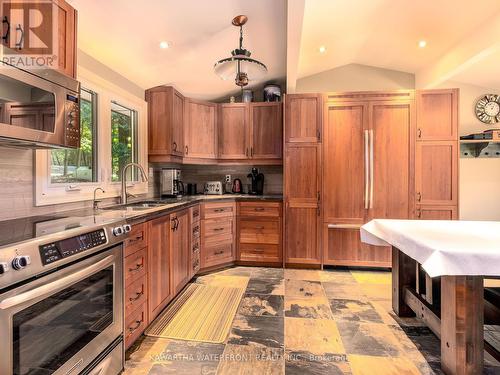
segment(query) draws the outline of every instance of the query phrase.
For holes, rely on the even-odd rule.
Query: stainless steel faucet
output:
[[[136,163],[129,163],[123,167],[121,175],[121,204],[127,204],[128,197],[126,189],[126,172],[128,168],[134,166],[138,168],[141,173],[141,179],[143,182],[147,182],[148,178],[146,173],[144,169],[140,164]]]
[[[93,196],[93,206],[94,210],[97,210],[98,208],[98,203],[102,201],[96,199],[96,195],[97,191],[102,191],[100,192],[105,193],[105,191],[100,187],[98,187],[94,189]]]

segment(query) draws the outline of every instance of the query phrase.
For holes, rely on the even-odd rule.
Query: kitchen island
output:
[[[433,221],[389,220],[373,220],[361,228],[362,242],[377,246],[392,246],[392,303],[394,312],[399,316],[416,316],[422,319],[441,340],[441,369],[447,374],[482,374],[484,359],[484,296],[483,280],[484,276],[500,276],[500,222]]]

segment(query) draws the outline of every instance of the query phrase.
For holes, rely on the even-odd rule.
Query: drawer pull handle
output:
[[[263,230],[264,228],[264,226],[256,226],[255,229],[259,230]]]
[[[220,255],[224,253],[224,250],[219,250],[221,251],[217,251],[213,254],[217,255]]]
[[[144,263],[139,263],[141,264],[136,264],[136,267],[134,268],[130,268],[128,269],[130,273],[131,272],[135,272],[143,268],[144,267]]]
[[[127,242],[132,243],[138,241],[143,240],[143,237],[144,239],[142,232],[140,235],[136,235],[135,238],[129,238],[129,241]]]
[[[257,207],[253,209],[256,211],[265,211],[265,208],[261,207]]]
[[[264,249],[263,249],[256,248],[252,250],[255,252],[259,252],[260,253],[264,252]]]
[[[223,212],[226,210],[223,208],[217,208],[219,209],[214,209],[214,212]]]
[[[129,333],[131,334],[139,328],[143,322],[143,319],[139,320],[136,320],[135,322],[135,326],[133,327],[129,327]]]
[[[220,228],[215,228],[212,230],[217,231],[221,231],[225,229],[224,227],[218,227]]]
[[[144,291],[141,291],[136,293],[136,297],[133,297],[129,298],[130,303],[131,302],[136,301],[141,298],[144,293]]]

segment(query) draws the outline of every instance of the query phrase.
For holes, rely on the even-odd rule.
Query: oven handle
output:
[[[53,282],[36,288],[15,296],[6,299],[0,302],[0,310],[7,310],[30,301],[46,295],[49,295],[65,287],[81,280],[114,263],[115,256],[110,255],[105,258],[92,265]]]

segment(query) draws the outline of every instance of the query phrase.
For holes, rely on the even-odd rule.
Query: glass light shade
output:
[[[242,55],[236,55],[218,61],[214,66],[214,70],[216,74],[220,76],[224,80],[235,79],[237,75],[238,71],[238,63],[240,67],[239,72],[242,73],[246,73],[248,79],[252,81],[260,78],[267,73],[267,67],[262,63],[249,57]]]

